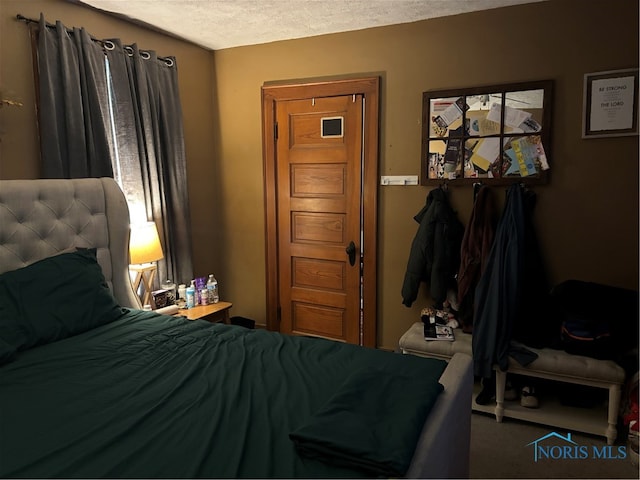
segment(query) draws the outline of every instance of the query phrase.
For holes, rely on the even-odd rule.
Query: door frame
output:
[[[379,146],[379,113],[380,77],[367,77],[285,84],[266,84],[262,86],[262,124],[265,213],[266,296],[266,325],[269,330],[279,330],[279,314],[277,212],[276,152],[275,133],[276,103],[280,101],[308,99],[323,97],[362,94],[364,99],[363,132],[363,152],[362,201],[363,231],[362,340],[364,346],[375,347],[377,342],[377,190]]]

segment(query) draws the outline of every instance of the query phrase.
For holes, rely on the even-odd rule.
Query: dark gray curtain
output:
[[[54,27],[47,28],[41,14],[38,44],[39,95],[39,115],[41,142],[42,178],[72,178],[113,176],[111,159],[113,154],[109,123],[110,119],[107,90],[107,81],[104,63],[104,54],[100,45],[93,41],[85,30],[74,28],[71,34],[59,21]]]
[[[188,212],[186,165],[183,137],[182,113],[179,95],[176,60],[172,57],[159,59],[154,51],[140,51],[136,45],[123,46],[118,39],[113,39],[106,50],[110,68],[113,96],[116,102],[115,117],[117,124],[126,126],[122,138],[117,139],[121,165],[132,165],[126,171],[135,171],[133,164],[138,161],[137,169],[144,187],[144,201],[146,212],[152,216],[158,227],[165,253],[165,262],[159,262],[159,278],[163,280],[169,278],[177,282],[188,283],[193,276],[190,236],[183,233],[190,231],[190,218]],[[122,180],[125,185],[130,183],[126,178]],[[188,252],[188,256],[181,253]]]
[[[190,225],[182,117],[175,57],[159,58],[154,51],[140,51],[136,45],[123,46],[119,39],[96,41],[83,29],[68,30],[58,21],[54,27],[47,26],[41,14],[38,39],[38,54],[41,146],[44,178],[114,177],[122,187],[130,206],[132,222],[153,220],[158,227],[165,258],[158,262],[158,277],[161,281],[169,278],[176,282],[188,283],[193,277]]]

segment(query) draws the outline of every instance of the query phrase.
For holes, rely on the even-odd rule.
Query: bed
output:
[[[472,375],[470,358],[460,353],[447,362],[313,338],[294,336],[143,311],[128,278],[128,210],[122,193],[112,178],[61,180],[0,180],[0,476],[16,478],[342,478],[373,477],[460,478],[468,476]]]

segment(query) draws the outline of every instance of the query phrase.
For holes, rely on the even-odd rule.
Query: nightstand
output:
[[[185,317],[190,320],[204,319],[205,320],[213,323],[218,322],[229,323],[229,311],[232,306],[232,302],[227,302],[219,301],[221,302],[205,305],[197,305],[189,309],[181,309],[174,315]]]

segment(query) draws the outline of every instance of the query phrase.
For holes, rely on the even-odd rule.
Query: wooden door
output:
[[[379,77],[365,77],[288,84],[280,82],[265,84],[262,88],[262,108],[265,204],[265,228],[267,328],[285,333],[315,335],[375,347],[377,336],[377,207],[378,173]],[[353,240],[355,253],[354,266],[350,264],[346,249]],[[321,130],[324,117],[326,131]]]
[[[360,277],[362,110],[362,95],[350,95],[279,102],[276,109],[278,135],[277,144],[278,224],[279,238],[280,332],[314,335],[360,344]]]

